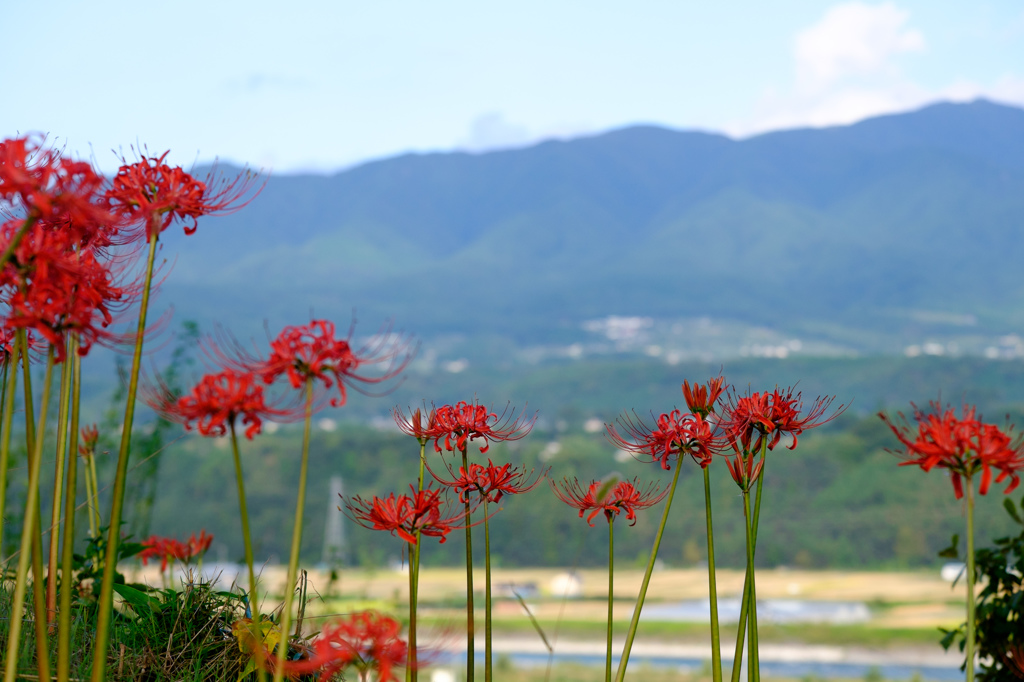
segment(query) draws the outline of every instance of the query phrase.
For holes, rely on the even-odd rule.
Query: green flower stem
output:
[[[71,390],[70,435],[67,476],[61,564],[61,590],[60,595],[57,676],[57,682],[68,682],[70,675],[71,607],[75,513],[77,494],[78,434],[81,387],[81,359],[77,353],[77,337],[72,334],[68,346],[68,360],[71,364],[72,382]]]
[[[974,503],[974,493],[972,480],[970,474],[966,478],[966,519],[967,531],[966,535],[967,553],[967,631],[965,651],[966,659],[966,682],[973,682],[975,675],[975,631],[976,627],[975,588],[974,525],[973,521]]]
[[[4,518],[5,504],[7,496],[7,456],[10,451],[10,423],[13,419],[15,413],[10,409],[11,420],[3,420],[3,427],[0,427],[0,436],[4,442],[3,460],[0,464],[0,518]],[[16,343],[4,362],[3,367],[3,388],[0,394],[0,413],[6,418],[8,412],[7,407],[7,396],[10,395],[13,403],[13,391],[7,391],[7,376],[18,372],[10,372],[10,364],[17,362],[17,348]],[[3,523],[0,523],[0,570],[3,570]]]
[[[475,678],[475,624],[474,601],[473,572],[473,560],[471,526],[471,507],[468,498],[465,504],[465,520],[467,580],[467,671],[466,682],[473,682]],[[464,471],[468,471],[468,460],[465,446],[461,451],[463,467]]]
[[[755,570],[753,561],[756,551],[756,535],[759,522],[760,510],[765,473],[767,446],[767,436],[762,439],[762,444],[756,493],[754,503],[754,509],[751,524],[751,541],[750,545],[751,561],[750,571],[751,575],[750,590],[747,604],[749,628],[751,633],[752,645],[751,656],[749,663],[753,671],[754,682],[760,682],[759,651]]]
[[[417,544],[409,544],[409,614],[408,637],[408,659],[406,669],[406,681],[411,682],[417,678],[415,674],[415,648],[417,621],[417,571],[413,565],[418,563],[419,547],[419,533],[416,534]]]
[[[89,537],[94,539],[97,535],[95,524],[95,518],[93,512],[94,498],[92,482],[92,477],[90,474],[90,466],[91,454],[83,462],[84,467],[83,472],[85,480],[86,496],[86,515],[89,525]]]
[[[421,547],[419,544],[419,534],[417,534],[417,544],[413,559],[413,563],[412,570],[414,575],[413,582],[413,617],[411,623],[411,631],[409,641],[409,668],[412,673],[412,682],[417,682],[418,678],[418,655],[417,651],[418,643],[418,636],[416,614],[418,607],[419,581],[420,575]]]
[[[98,479],[96,464],[96,454],[95,451],[89,456],[89,473],[91,481],[92,495],[91,504],[89,509],[90,521],[92,532],[92,537],[98,537],[103,524],[100,517],[99,504]]]
[[[158,234],[153,234],[149,239],[149,250],[143,288],[123,425],[112,494],[112,502],[100,594],[98,602],[98,611],[91,678],[92,682],[103,682],[105,677],[113,608],[113,589],[120,539],[120,533],[137,390],[152,278],[158,238]]]
[[[254,564],[250,528],[244,484],[244,480],[234,420],[234,417],[230,421],[230,431],[232,450],[234,462],[243,536],[245,558],[248,572],[249,584],[249,599],[253,621],[259,629],[260,622],[257,584],[254,571]],[[256,635],[259,639],[258,629]]]
[[[282,682],[284,673],[283,665],[288,653],[288,635],[291,624],[291,613],[294,597],[302,535],[302,528],[306,491],[310,434],[313,405],[313,377],[307,377],[305,381],[305,413],[303,441],[297,501],[290,556],[284,594],[284,604],[280,621],[281,640],[277,649],[277,662],[274,673],[274,682]]]
[[[22,369],[24,388],[26,443],[27,451],[30,457],[34,449],[35,435],[35,428],[34,405],[30,369],[30,359],[28,351],[27,335],[23,329],[16,330],[16,335],[21,347]]]
[[[483,496],[484,516],[485,560],[485,682],[492,682],[492,592],[490,540],[487,496]]]
[[[20,637],[30,561],[37,558],[40,565],[42,554],[33,552],[34,540],[39,540],[39,487],[43,445],[40,437],[37,442],[33,437],[33,446],[30,451],[29,476],[15,587],[11,605],[4,678],[4,682],[13,682],[17,679]],[[36,611],[37,655],[37,672],[40,679],[50,679],[48,643],[43,615],[46,603],[40,603],[41,590],[34,590]],[[48,357],[44,382],[38,432],[45,433],[45,426],[54,358],[52,345]],[[33,576],[33,583],[40,586],[41,570]]]
[[[41,507],[38,494],[39,478],[35,486],[36,498],[34,505],[34,532],[29,534],[31,541],[31,560],[33,578],[32,582],[37,654],[40,676],[43,675],[43,665],[49,672],[48,649],[48,635],[44,615],[46,606],[43,579],[43,558],[41,523]],[[34,463],[33,455],[37,444],[36,433],[45,434],[42,429],[36,431],[30,367],[30,358],[27,351],[28,347],[27,334],[24,329],[20,329],[15,333],[19,335],[24,350],[22,367],[24,384],[26,429],[26,450],[30,476]],[[52,369],[47,374],[47,385],[43,388],[48,400],[49,384],[52,374]],[[41,449],[43,437],[40,436],[38,445]]]
[[[28,231],[38,220],[38,216],[32,213],[24,222],[12,240],[8,245],[0,256],[0,271],[11,257]]]
[[[752,539],[751,516],[749,491],[743,491],[744,516],[746,543],[746,573],[749,579],[748,606],[756,599],[754,581]],[[747,622],[749,633],[747,645],[748,651],[748,663],[747,676],[749,682],[755,680],[753,663],[756,635],[753,614],[749,612]]]
[[[712,668],[713,682],[722,682],[722,667],[720,641],[720,634],[717,595],[714,544],[713,539],[712,516],[711,494],[709,468],[705,466],[703,470],[706,511],[709,589],[711,640],[712,650]]]
[[[71,383],[71,362],[66,348],[65,360],[62,366],[60,387],[53,495],[51,509],[51,522],[49,530],[49,539],[46,590],[47,621],[51,629],[56,625],[57,607],[57,569],[59,550],[61,507],[64,495],[65,460],[67,447],[67,436],[68,418]],[[66,340],[67,345],[71,344],[69,336]]]
[[[0,449],[0,518],[4,518],[6,514],[6,493],[8,485],[8,476],[11,436],[17,377],[17,365],[21,351],[20,340],[15,340],[15,347],[4,368],[4,391],[5,397],[2,415],[2,427]],[[3,524],[0,522],[0,570],[4,565],[3,548]]]
[[[731,678],[731,682],[738,682],[741,670],[744,648],[747,623],[747,617],[750,601],[750,574],[745,572],[744,586],[741,600],[741,604]],[[766,452],[766,443],[763,443],[760,464],[760,470],[755,498],[752,528],[752,543],[755,550],[757,540],[763,477],[764,475]]]
[[[741,610],[740,610],[731,677],[731,682],[739,682],[744,652],[745,638],[747,622],[747,609],[749,602],[750,578],[749,573],[745,572],[743,590],[741,600]],[[756,542],[756,535],[753,540]]]
[[[0,411],[6,406],[7,397],[9,393],[7,389],[7,379],[9,372],[9,367],[10,361],[15,357],[13,353],[3,365],[2,384],[3,382],[2,392],[0,392]]]
[[[409,653],[408,658],[408,664],[406,668],[406,679],[410,682],[416,682],[418,678],[417,651],[418,642],[416,622],[416,610],[418,606],[418,592],[421,550],[421,534],[418,530],[415,535],[416,539],[416,545],[410,549],[410,620],[408,642]],[[419,461],[418,492],[422,491],[424,486],[425,464],[425,452],[426,440],[422,440],[420,444]]]
[[[676,462],[676,468],[666,501],[662,518],[655,538],[650,557],[629,628],[624,648],[617,671],[615,682],[623,682],[625,675],[632,644],[635,638],[640,616],[660,545],[665,529],[681,469],[682,457],[678,456]]]
[[[420,443],[419,462],[418,491],[422,491],[424,487],[425,465],[425,454],[426,440]]]
[[[608,516],[609,532],[609,559],[608,600],[606,661],[605,676],[605,682],[611,682],[612,676],[612,649],[613,625],[614,581],[614,532],[613,528],[614,516]]]

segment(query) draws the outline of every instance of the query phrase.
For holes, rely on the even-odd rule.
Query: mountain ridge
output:
[[[775,325],[820,318],[855,325],[892,324],[890,310],[924,309],[976,314],[995,331],[1023,321],[1024,286],[1016,280],[1016,265],[1024,256],[1024,110],[980,100],[966,104],[937,104],[914,112],[884,116],[841,127],[773,132],[738,140],[711,133],[636,126],[587,137],[485,153],[452,152],[412,153],[366,163],[332,175],[271,176],[261,194],[242,212],[201,223],[197,236],[168,238],[165,252],[180,252],[164,295],[186,316],[245,324],[244,319],[267,317],[282,324],[302,321],[311,307],[319,314],[346,316],[354,304],[370,318],[394,316],[410,328],[471,333],[482,328],[532,339],[554,333],[553,328],[608,314],[637,314],[664,317],[709,314]],[[217,291],[216,301],[203,300],[202,291]]]

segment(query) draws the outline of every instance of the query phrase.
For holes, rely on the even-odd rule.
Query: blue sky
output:
[[[465,149],[477,151],[527,144],[541,139],[576,136],[640,122],[719,131],[738,137],[785,127],[848,123],[874,114],[911,109],[936,100],[966,100],[983,96],[1024,107],[1024,3],[1014,0],[968,3],[937,0],[878,2],[643,2],[564,1],[468,2],[454,0],[350,2],[177,1],[173,3],[36,1],[0,5],[0,88],[6,100],[0,110],[0,137],[28,131],[44,131],[79,155],[93,155],[103,169],[117,167],[111,149],[141,142],[155,152],[170,148],[177,163],[218,158],[271,168],[275,173],[342,168],[364,160],[410,151]]]

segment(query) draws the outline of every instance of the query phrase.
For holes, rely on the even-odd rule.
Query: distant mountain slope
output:
[[[165,253],[177,259],[163,298],[176,303],[181,316],[238,323],[268,316],[275,324],[302,320],[310,310],[344,318],[354,305],[370,321],[391,314],[405,327],[428,333],[446,330],[485,331],[528,338],[549,335],[589,317],[616,313],[659,316],[712,315],[771,322],[822,319],[867,326],[893,324],[893,314],[914,309],[973,313],[1000,325],[1022,320],[1024,232],[1024,110],[977,100],[968,104],[940,104],[911,113],[880,117],[845,127],[783,131],[737,141],[718,135],[639,126],[591,137],[502,152],[411,154],[369,163],[332,176],[273,176],[252,205],[234,215],[202,222],[195,237],[168,237]]]

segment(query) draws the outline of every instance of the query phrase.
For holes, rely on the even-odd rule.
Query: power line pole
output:
[[[332,476],[330,480],[330,491],[328,500],[322,558],[322,562],[329,567],[337,567],[345,564],[347,557],[343,522],[345,516],[338,510],[343,492],[343,480],[341,476]]]

